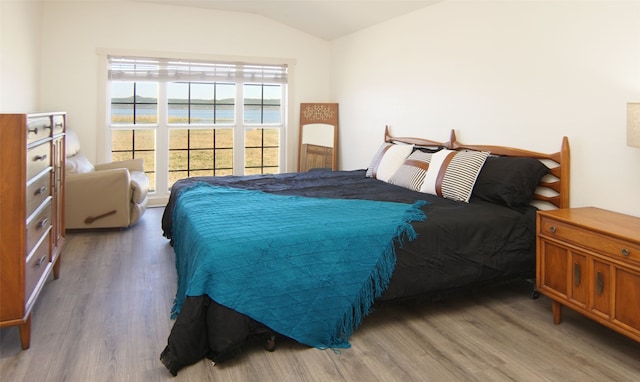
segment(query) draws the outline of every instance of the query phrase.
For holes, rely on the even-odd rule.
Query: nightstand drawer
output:
[[[632,260],[640,263],[640,246],[586,229],[543,216],[540,219],[540,234],[552,238],[577,245],[589,250],[591,250],[620,259]]]

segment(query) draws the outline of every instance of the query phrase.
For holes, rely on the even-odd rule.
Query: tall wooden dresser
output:
[[[0,327],[19,325],[22,349],[28,349],[30,344],[31,311],[44,285],[52,272],[54,280],[59,277],[60,258],[65,236],[64,212],[65,156],[65,113],[43,113],[39,114],[0,114],[0,236]]]

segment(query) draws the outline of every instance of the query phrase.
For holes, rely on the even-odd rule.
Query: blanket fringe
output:
[[[427,218],[420,208],[428,202],[421,200],[416,202],[406,211],[403,222],[397,228],[396,233],[385,250],[369,278],[368,282],[364,284],[352,306],[351,311],[347,312],[336,329],[336,333],[331,339],[331,343],[328,347],[333,349],[338,348],[350,348],[349,339],[360,325],[365,317],[371,312],[371,308],[376,298],[380,298],[388,286],[395,267],[396,262],[395,243],[397,242],[401,248],[404,244],[405,240],[413,241],[418,236],[411,224],[414,221],[422,221]],[[320,348],[327,348],[321,345]]]

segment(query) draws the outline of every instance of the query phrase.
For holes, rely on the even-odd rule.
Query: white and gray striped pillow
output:
[[[422,185],[432,157],[433,153],[424,152],[417,150],[410,155],[390,179],[389,183],[410,189],[415,191],[419,191]]]
[[[476,180],[489,154],[488,152],[470,151],[457,151],[444,149],[432,155],[431,161],[423,182],[420,188],[420,192],[427,193],[458,201],[468,202],[470,198]]]

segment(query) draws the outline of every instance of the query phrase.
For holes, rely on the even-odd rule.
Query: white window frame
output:
[[[288,71],[288,80],[283,89],[282,117],[279,147],[279,156],[280,172],[288,172],[290,168],[295,167],[296,129],[291,128],[289,121],[293,121],[292,88],[295,61],[290,59],[246,57],[211,56],[198,54],[103,49],[98,49],[98,80],[97,145],[97,159],[99,163],[110,162],[111,156],[110,101],[110,80],[108,76],[108,70],[107,57],[112,56],[139,57],[162,57],[179,60],[200,60],[217,62],[240,62],[264,65],[287,65]],[[168,153],[168,134],[169,126],[165,124],[166,134],[156,134],[156,191],[150,195],[150,205],[165,205],[170,193],[164,190],[164,185],[168,185],[168,168],[168,156],[159,153]],[[234,127],[234,174],[241,175],[244,171],[244,158],[245,134],[246,130],[257,126],[251,124],[245,125],[242,116],[242,107],[236,107],[236,123]],[[166,115],[166,104],[160,100],[166,98],[166,83],[159,82],[158,107],[158,112],[160,116]],[[239,82],[236,87],[236,96],[241,87],[244,82]],[[243,98],[237,98],[236,104],[243,105]],[[158,122],[158,132],[160,129],[161,117]],[[268,125],[257,125],[261,127],[268,127]]]

